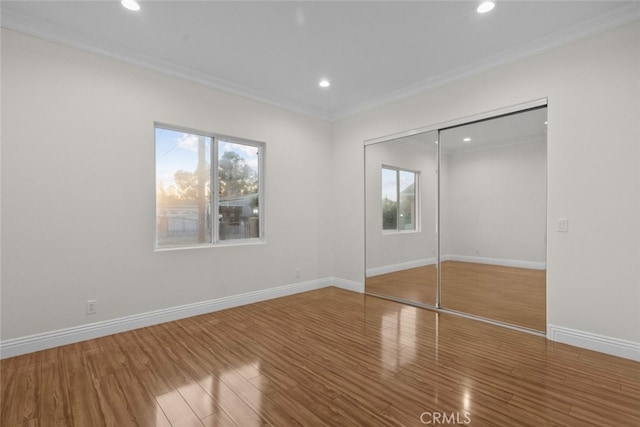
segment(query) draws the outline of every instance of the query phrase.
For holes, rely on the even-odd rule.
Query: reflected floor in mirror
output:
[[[484,426],[596,425],[601,426],[640,425],[640,363],[548,341],[545,338],[453,315],[435,312],[334,288],[326,288],[2,360],[1,426],[50,425],[97,426],[285,426],[416,426],[435,423],[433,417],[453,419],[467,425]]]
[[[442,264],[441,307],[531,329],[546,332],[546,270],[541,270],[500,266],[484,264],[453,261],[443,261]],[[367,292],[433,305],[435,301],[436,285],[436,269],[434,265],[430,265],[367,278],[366,286]]]
[[[442,263],[441,282],[441,303],[442,307],[491,319],[539,331],[546,332],[546,270],[520,268],[454,261],[447,261]]]
[[[437,269],[435,265],[429,265],[368,277],[366,279],[366,291],[372,293],[434,306],[437,286]]]

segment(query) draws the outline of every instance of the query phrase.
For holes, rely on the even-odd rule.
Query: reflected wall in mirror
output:
[[[436,305],[437,281],[436,189],[437,151],[437,132],[433,131],[409,136],[365,146],[366,254],[366,292],[429,305]]]
[[[527,111],[442,130],[439,135],[441,172],[440,199],[441,307],[540,331],[546,331],[546,107]]]

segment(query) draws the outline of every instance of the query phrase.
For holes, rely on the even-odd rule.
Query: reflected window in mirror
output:
[[[388,166],[383,166],[381,180],[382,219],[383,231],[414,231],[418,229],[417,224],[417,208],[418,204],[417,195],[418,172],[414,171],[405,170]]]

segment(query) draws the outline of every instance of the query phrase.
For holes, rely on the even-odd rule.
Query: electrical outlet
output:
[[[86,302],[87,314],[96,314],[97,310],[97,301],[95,300],[90,300]]]
[[[296,268],[295,271],[295,278],[300,278],[301,276],[301,270],[300,268]]]
[[[568,219],[564,218],[558,218],[558,232],[568,232]]]

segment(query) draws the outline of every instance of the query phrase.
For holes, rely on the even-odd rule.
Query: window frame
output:
[[[159,122],[154,122],[154,153],[157,146],[156,133],[158,129],[189,134],[211,138],[210,151],[211,164],[209,176],[211,189],[210,200],[207,205],[211,213],[210,242],[166,245],[159,245],[157,178],[158,158],[154,156],[154,164],[156,193],[155,197],[154,246],[154,251],[165,251],[189,249],[261,244],[266,243],[264,180],[266,142],[258,141],[211,132]],[[220,203],[218,166],[220,161],[218,152],[219,146],[219,141],[254,147],[258,150],[258,237],[254,237],[238,239],[220,239],[219,203]]]
[[[421,232],[421,226],[420,216],[421,208],[421,198],[419,197],[420,191],[420,171],[401,167],[393,166],[386,164],[381,164],[380,175],[381,179],[383,170],[390,170],[395,172],[396,176],[396,227],[389,229],[384,228],[383,212],[381,207],[381,213],[380,218],[382,223],[381,227],[382,234],[412,233]],[[414,203],[413,216],[413,228],[407,229],[400,229],[399,226],[401,203],[400,174],[403,172],[412,173],[414,176],[414,195],[413,199]],[[382,187],[382,180],[381,182],[381,189]]]

